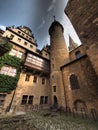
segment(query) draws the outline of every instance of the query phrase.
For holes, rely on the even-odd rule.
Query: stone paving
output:
[[[28,113],[27,113],[23,115],[17,115],[1,116],[0,119],[0,130],[98,130],[98,122],[94,122],[93,120],[90,120],[78,118],[74,118],[70,116],[66,116],[65,113],[60,114],[59,112],[52,112],[52,113],[48,111],[36,111]]]

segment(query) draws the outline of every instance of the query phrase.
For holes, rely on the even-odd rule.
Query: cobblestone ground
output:
[[[24,115],[16,115],[4,116],[0,116],[0,130],[98,130],[98,124],[97,120],[96,122],[92,120],[88,119],[82,119],[78,117],[76,118],[74,118],[70,116],[66,116],[65,113],[60,114],[59,112],[52,112],[52,113],[48,111],[34,111],[33,113],[29,112]]]

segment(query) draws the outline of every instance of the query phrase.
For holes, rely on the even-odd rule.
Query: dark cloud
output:
[[[53,16],[55,15],[57,20],[59,20],[60,21],[64,13],[64,10],[66,3],[67,0],[0,0],[0,25],[10,26],[14,25],[18,26],[23,25],[30,27],[35,35],[36,40],[38,41],[39,47],[40,48],[45,44],[47,44],[47,37],[49,36],[48,33],[48,29],[50,25],[53,20]]]

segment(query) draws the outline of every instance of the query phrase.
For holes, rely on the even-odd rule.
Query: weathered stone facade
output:
[[[97,43],[98,45],[98,1],[94,0],[69,0],[66,9],[65,7],[65,11],[72,23],[77,32],[77,33],[79,36],[83,44],[90,43],[88,44]]]

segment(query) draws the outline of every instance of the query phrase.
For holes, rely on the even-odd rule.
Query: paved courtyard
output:
[[[0,116],[0,130],[98,130],[98,122],[96,121],[94,121],[90,119],[83,119],[79,117],[75,118],[74,118],[71,116],[69,116],[64,113],[55,112],[45,111],[35,111],[33,112],[27,112],[26,114],[20,115],[7,115],[3,116],[5,115]]]

